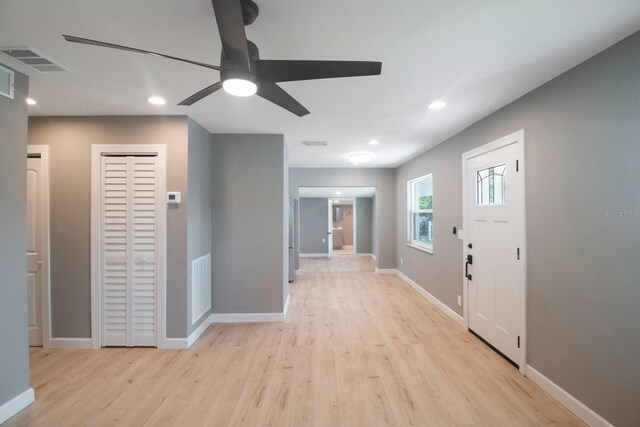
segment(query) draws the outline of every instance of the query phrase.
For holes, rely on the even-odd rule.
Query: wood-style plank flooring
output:
[[[286,323],[214,325],[188,350],[124,349],[80,350],[31,350],[31,381],[36,393],[37,402],[7,422],[8,426],[33,425],[41,426],[112,425],[141,426],[175,425],[182,426],[413,426],[475,425],[486,426],[582,425],[578,419],[481,342],[458,326],[397,277],[366,272],[307,271],[303,269],[291,289],[290,312]]]

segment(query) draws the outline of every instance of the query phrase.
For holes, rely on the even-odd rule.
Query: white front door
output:
[[[162,205],[161,195],[158,190],[157,180],[158,156],[102,156],[102,207],[101,212],[102,270],[102,346],[156,346],[156,324],[158,268],[157,244],[158,236],[158,207]]]
[[[27,233],[28,237],[27,244],[27,283],[28,305],[28,334],[29,346],[42,346],[43,342],[42,301],[42,261],[41,246],[42,238],[42,217],[43,213],[42,198],[42,161],[41,157],[28,157],[27,162]]]
[[[465,168],[465,226],[464,231],[466,284],[468,297],[468,328],[481,337],[523,370],[524,365],[525,299],[525,236],[523,132],[519,132],[464,155]]]

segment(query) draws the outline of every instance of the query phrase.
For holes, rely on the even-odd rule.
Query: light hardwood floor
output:
[[[31,350],[31,380],[36,392],[36,403],[9,421],[6,425],[73,426],[77,425],[282,426],[431,426],[454,425],[507,426],[581,425],[579,420],[482,343],[449,319],[397,277],[366,272],[304,272],[292,286],[290,312],[286,323],[214,325],[188,350],[122,349],[84,350]]]
[[[375,269],[375,261],[370,255],[334,255],[331,259],[323,258],[300,258],[300,272],[373,272]]]

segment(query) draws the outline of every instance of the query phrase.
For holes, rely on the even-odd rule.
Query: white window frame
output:
[[[433,174],[429,174],[407,181],[407,246],[430,253],[433,253],[433,243],[430,244],[414,239],[414,233],[413,226],[414,228],[413,215],[415,213],[429,213],[433,214]],[[416,184],[430,178],[432,186],[432,209],[414,209],[413,203],[415,199],[414,194],[414,189]],[[432,237],[432,242],[434,242],[433,235]]]

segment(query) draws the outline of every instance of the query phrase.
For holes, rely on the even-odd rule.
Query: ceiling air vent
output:
[[[328,141],[303,141],[302,144],[308,147],[327,147],[328,145]]]
[[[33,69],[39,72],[56,72],[67,71],[65,68],[45,57],[33,49],[28,47],[7,47],[0,50],[7,55],[23,63]]]
[[[12,99],[14,98],[14,79],[15,75],[13,71],[0,65],[0,94],[1,94]]]

